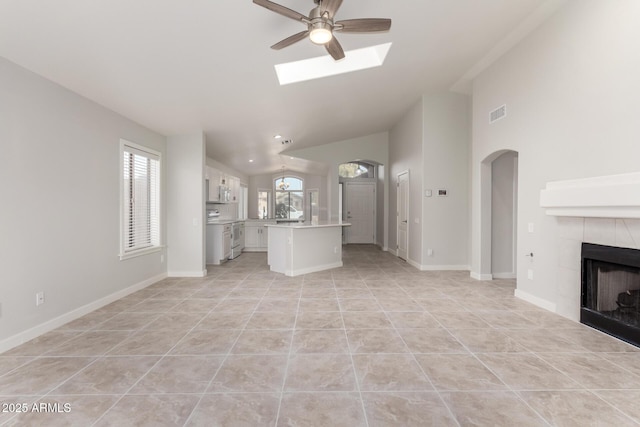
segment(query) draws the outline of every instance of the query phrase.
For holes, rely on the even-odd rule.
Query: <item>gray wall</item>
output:
[[[205,139],[202,131],[194,134],[169,137],[167,141],[167,225],[168,231],[167,236],[168,270],[169,276],[182,277],[200,277],[206,275],[204,237],[206,225],[204,215],[206,198],[204,180],[205,156]]]
[[[397,246],[397,226],[395,213],[397,209],[397,174],[409,170],[409,206],[408,261],[420,269],[468,269],[468,231],[469,187],[468,183],[469,121],[469,98],[464,95],[445,93],[424,96],[410,109],[390,132],[389,153],[390,164],[389,227],[389,246],[393,251]],[[447,190],[447,197],[439,197],[436,192],[440,189]],[[432,190],[432,197],[426,197],[425,190]]]
[[[120,261],[118,256],[120,236],[120,190],[119,186],[120,152],[119,142],[121,138],[152,148],[166,155],[166,138],[0,57],[0,202],[0,257],[2,269],[0,284],[0,350],[13,342],[10,338],[22,333],[23,338],[46,331],[46,322],[107,296],[154,277],[161,277],[166,271],[166,265],[161,262],[161,252]],[[45,304],[35,307],[35,294],[41,290],[45,293]],[[166,235],[166,229],[161,229],[163,240]],[[161,214],[166,217],[164,205]]]
[[[400,122],[393,127],[389,134],[389,190],[389,248],[395,252],[397,245],[397,177],[400,172],[409,171],[409,201],[408,224],[408,259],[419,266],[422,256],[422,171],[423,109],[422,100],[420,100],[404,115]]]
[[[548,181],[637,172],[640,158],[640,101],[640,52],[638,48],[640,3],[635,0],[581,0],[567,2],[564,7],[475,80],[473,86],[473,149],[472,170],[473,194],[472,265],[474,274],[483,274],[482,219],[481,165],[484,159],[501,150],[508,149],[518,151],[518,238],[517,283],[519,294],[553,305],[559,300],[558,275],[558,220],[545,214],[539,203],[540,191]],[[502,104],[507,104],[508,116],[492,125],[488,122],[489,112]],[[534,271],[533,280],[527,279],[527,269]],[[536,257],[532,261],[524,256],[533,251]],[[533,224],[535,232],[528,233],[528,223]]]
[[[340,164],[355,160],[371,161],[387,166],[389,162],[389,136],[388,132],[384,132],[351,139],[329,143],[324,145],[301,149],[287,152],[292,156],[320,162],[329,166],[329,171],[326,178],[327,192],[327,218],[336,221],[338,220],[338,168]],[[382,212],[378,212],[377,221],[377,227],[383,229],[383,247],[387,247],[388,237],[384,227],[388,222],[389,213],[385,208]],[[389,206],[388,193],[389,179],[384,181],[383,203]]]
[[[517,230],[516,226],[517,202],[517,154],[513,152],[506,152],[492,162],[492,191],[491,198],[492,224],[491,247],[492,275],[496,278],[515,278],[515,254],[514,237]]]
[[[468,225],[469,205],[468,201],[469,183],[468,159],[470,146],[469,124],[470,101],[468,96],[454,93],[443,93],[423,96],[423,125],[424,129],[423,150],[423,190],[432,189],[433,197],[424,197],[424,191],[421,196],[423,203],[423,244],[422,265],[432,269],[467,269],[469,264],[468,254],[469,236]],[[436,194],[438,189],[447,189],[447,197],[441,197]],[[433,255],[428,256],[428,249],[433,249]]]

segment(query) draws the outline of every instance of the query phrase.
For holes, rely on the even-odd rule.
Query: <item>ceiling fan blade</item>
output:
[[[306,22],[308,21],[308,17],[288,8],[275,3],[268,0],[253,0],[253,3],[268,9],[289,18],[299,21]]]
[[[338,41],[334,36],[326,45],[325,43],[325,47],[328,52],[333,58],[333,59],[337,61],[344,58],[345,54],[342,47]]]
[[[326,12],[328,12],[330,18],[332,18],[340,7],[343,1],[344,0],[322,0],[321,5],[320,4],[321,10],[320,8],[321,15],[325,13]]]
[[[306,30],[301,32],[284,39],[270,47],[275,50],[279,50],[286,47],[291,45],[305,38],[309,35],[309,32],[310,31]]]
[[[364,32],[377,32],[388,31],[391,26],[391,19],[369,18],[363,18],[361,19],[354,19],[338,21],[335,24],[334,31],[361,33]]]

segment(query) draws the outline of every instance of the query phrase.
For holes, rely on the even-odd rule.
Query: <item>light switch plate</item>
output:
[[[432,190],[425,190],[425,197],[432,197]]]
[[[534,233],[534,223],[528,223],[528,232],[530,233]]]

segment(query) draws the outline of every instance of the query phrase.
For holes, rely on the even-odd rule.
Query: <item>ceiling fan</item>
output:
[[[368,18],[334,21],[335,15],[344,0],[314,0],[316,7],[311,10],[308,17],[302,14],[283,6],[267,0],[253,0],[254,3],[284,16],[301,22],[307,25],[307,30],[295,34],[271,46],[272,49],[278,50],[291,45],[309,36],[312,42],[319,45],[324,45],[329,54],[336,60],[344,59],[345,55],[342,47],[334,36],[333,32],[357,33],[380,32],[388,31],[391,26],[391,19]]]

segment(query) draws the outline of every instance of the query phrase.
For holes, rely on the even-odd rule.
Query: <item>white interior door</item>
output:
[[[346,221],[352,225],[347,228],[347,243],[356,244],[370,244],[375,243],[375,214],[376,204],[375,183],[348,183],[346,185],[346,192],[345,203],[347,214]]]
[[[409,183],[409,172],[404,172],[398,175],[397,190],[397,256],[402,259],[407,260],[408,256],[408,213],[409,201],[408,197]]]

